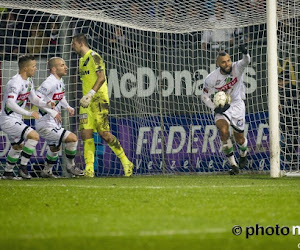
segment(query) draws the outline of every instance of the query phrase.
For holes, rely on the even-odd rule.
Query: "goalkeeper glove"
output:
[[[248,50],[246,46],[244,45],[240,45],[239,47],[239,51],[246,55],[247,53],[248,55]]]
[[[80,99],[80,104],[83,108],[87,108],[89,105],[91,101],[93,96],[96,93],[92,88],[89,92]]]
[[[230,104],[226,103],[222,108],[221,105],[215,108],[214,111],[216,114],[222,114],[230,108]]]

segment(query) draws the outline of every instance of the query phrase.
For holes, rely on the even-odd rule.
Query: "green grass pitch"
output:
[[[300,235],[292,235],[292,226],[300,226],[300,179],[290,178],[272,179],[268,176],[253,175],[225,176],[206,175],[198,176],[136,176],[132,178],[83,178],[48,180],[44,179],[35,179],[28,181],[16,181],[0,180],[0,249],[59,249],[187,249],[297,249],[300,242]],[[259,230],[259,235],[253,235],[246,238],[246,231],[251,234],[251,227],[255,228],[257,224],[265,229],[264,235]],[[243,232],[238,236],[233,235],[232,227],[236,225],[241,225]],[[287,232],[284,227],[288,227],[290,231],[288,235],[282,235],[280,231],[283,227],[283,233]],[[265,234],[268,226],[268,234],[275,230],[272,236]],[[276,235],[276,224],[278,231],[280,235]]]

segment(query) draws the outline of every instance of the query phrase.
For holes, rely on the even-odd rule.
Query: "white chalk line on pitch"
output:
[[[87,185],[76,185],[70,184],[72,185],[66,184],[49,184],[45,185],[41,184],[27,184],[21,185],[23,184],[19,185],[14,186],[16,187],[20,186],[23,187],[36,187],[40,188],[47,187],[47,188],[52,187],[61,187],[66,188],[70,187],[75,188],[80,188],[101,189],[193,189],[214,188],[252,188],[273,187],[291,187],[291,185],[254,185],[256,184],[250,185],[218,185],[220,186],[214,185],[204,185],[206,186],[200,185],[198,186],[194,185],[186,186],[188,185],[177,186],[179,185],[173,186],[125,186],[113,185],[109,186]]]
[[[60,238],[73,237],[80,236],[81,238],[86,237],[90,238],[99,237],[117,237],[132,236],[137,237],[158,236],[193,235],[198,235],[213,234],[224,233],[228,232],[228,229],[222,228],[206,228],[208,229],[203,229],[191,230],[187,229],[183,230],[176,230],[148,231],[130,232],[126,231],[106,232],[92,232],[87,234],[80,232],[63,232],[59,235]],[[32,234],[19,234],[14,236],[14,239],[48,239],[57,238],[58,236],[53,234],[49,233],[45,234],[36,233]]]

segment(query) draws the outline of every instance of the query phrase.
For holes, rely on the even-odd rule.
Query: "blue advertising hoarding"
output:
[[[192,117],[179,116],[169,117],[165,117],[163,121],[164,127],[164,134],[162,135],[161,123],[159,116],[139,118],[126,118],[118,119],[112,118],[110,121],[112,133],[119,139],[128,158],[133,161],[136,167],[134,172],[138,174],[153,174],[162,172],[164,167],[167,172],[220,172],[228,170],[229,166],[224,155],[221,150],[221,145],[217,130],[214,124],[213,116],[199,114]],[[247,133],[250,167],[254,170],[265,170],[269,169],[269,133],[267,121],[268,115],[265,113],[246,114],[246,124],[245,133]],[[103,143],[98,135],[95,135],[96,150],[95,159],[95,167],[97,175],[117,175],[122,174],[122,170],[120,162],[107,145]],[[46,151],[46,145],[45,140],[41,139],[31,160],[32,164],[43,164]],[[0,156],[1,162],[4,162],[8,149],[7,138],[1,131]],[[79,143],[78,154],[76,161],[83,164],[82,143]],[[164,150],[162,150],[163,138],[165,142]],[[164,158],[165,166],[163,163],[162,151],[164,154]],[[238,149],[236,148],[236,155],[238,158]]]

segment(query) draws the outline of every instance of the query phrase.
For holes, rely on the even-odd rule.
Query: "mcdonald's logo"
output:
[[[294,67],[292,62],[287,58],[286,57],[283,61],[282,66],[279,61],[278,59],[278,74],[282,74],[281,73],[286,71],[289,72],[289,79],[290,79],[292,84],[295,85],[296,85],[296,80]]]

